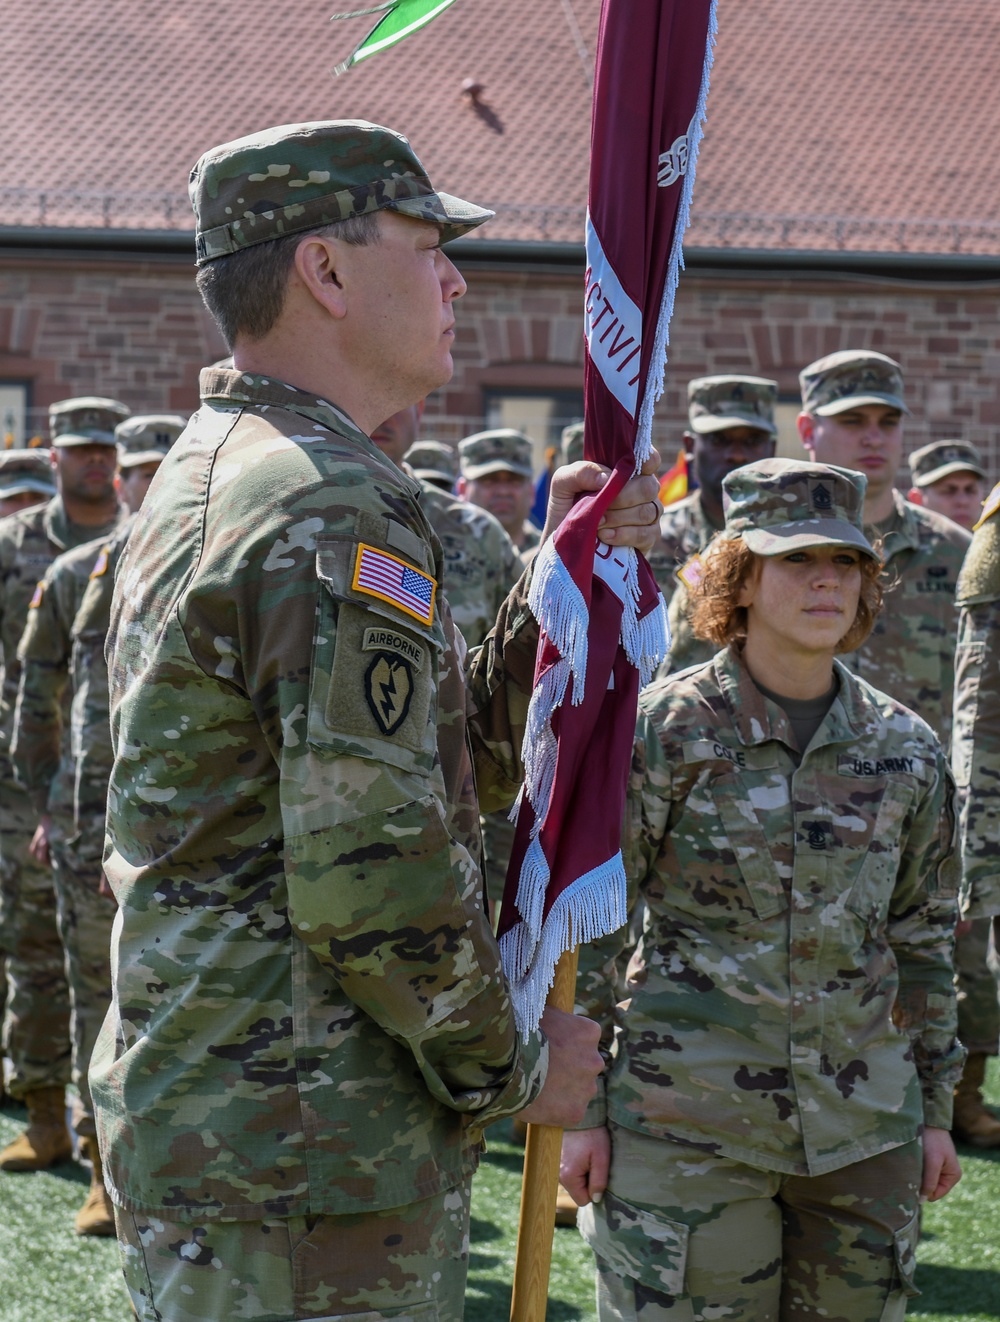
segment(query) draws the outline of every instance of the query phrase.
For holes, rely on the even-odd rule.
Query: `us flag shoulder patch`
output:
[[[361,543],[358,547],[352,584],[355,590],[389,603],[426,625],[433,624],[437,580],[386,551]]]

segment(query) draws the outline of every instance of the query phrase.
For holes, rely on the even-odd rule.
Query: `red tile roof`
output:
[[[199,0],[45,0],[7,0],[4,15],[4,75],[0,88],[6,169],[0,192],[0,225],[180,229],[191,226],[185,191],[187,172],[203,148],[271,124],[329,117],[360,117],[388,123],[408,134],[432,175],[443,187],[498,209],[482,238],[581,241],[586,194],[590,83],[600,0],[461,0],[424,30],[336,80],[329,72],[373,20],[328,24],[338,0],[250,0],[210,7]],[[1000,85],[995,67],[1000,41],[1000,6],[980,0],[895,0],[891,5],[862,0],[719,0],[720,35],[688,246],[1000,253],[1000,165],[991,146],[1000,136]]]

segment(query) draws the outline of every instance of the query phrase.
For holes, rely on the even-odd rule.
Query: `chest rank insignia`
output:
[[[414,688],[413,673],[410,662],[401,656],[389,652],[381,651],[376,654],[365,673],[365,699],[380,731],[387,736],[393,734],[405,720],[408,713]]]
[[[826,825],[820,821],[804,822],[808,847],[815,851],[821,851],[827,849],[827,840]]]
[[[352,583],[352,587],[357,591],[389,603],[429,627],[433,622],[437,580],[386,551],[361,543],[358,547]]]
[[[833,502],[831,493],[827,487],[820,483],[815,486],[812,491],[812,500],[813,508],[818,511],[827,511],[832,509]]]

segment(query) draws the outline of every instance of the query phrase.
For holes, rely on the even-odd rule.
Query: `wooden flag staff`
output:
[[[545,1322],[553,1240],[555,1207],[563,1130],[555,1127],[528,1124],[510,1318],[512,1322]],[[571,1014],[574,1007],[578,952],[575,947],[561,956],[556,965],[553,985],[546,1004]]]

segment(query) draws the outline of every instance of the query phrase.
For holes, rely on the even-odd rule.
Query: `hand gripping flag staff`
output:
[[[541,629],[524,745],[525,784],[515,809],[517,827],[497,934],[519,1028],[525,1034],[537,1025],[553,980],[549,1004],[573,1010],[577,945],[614,931],[626,921],[626,886],[620,840],[639,686],[648,682],[669,645],[663,603],[646,560],[632,551],[599,544],[597,529],[607,505],[650,456],[653,407],[662,393],[669,325],[680,271],[716,32],[715,0],[602,0],[593,104],[585,285],[585,456],[613,469],[601,492],[581,498],[536,559],[529,601]],[[529,1125],[511,1317],[516,1322],[542,1322],[545,1312],[561,1130]]]

